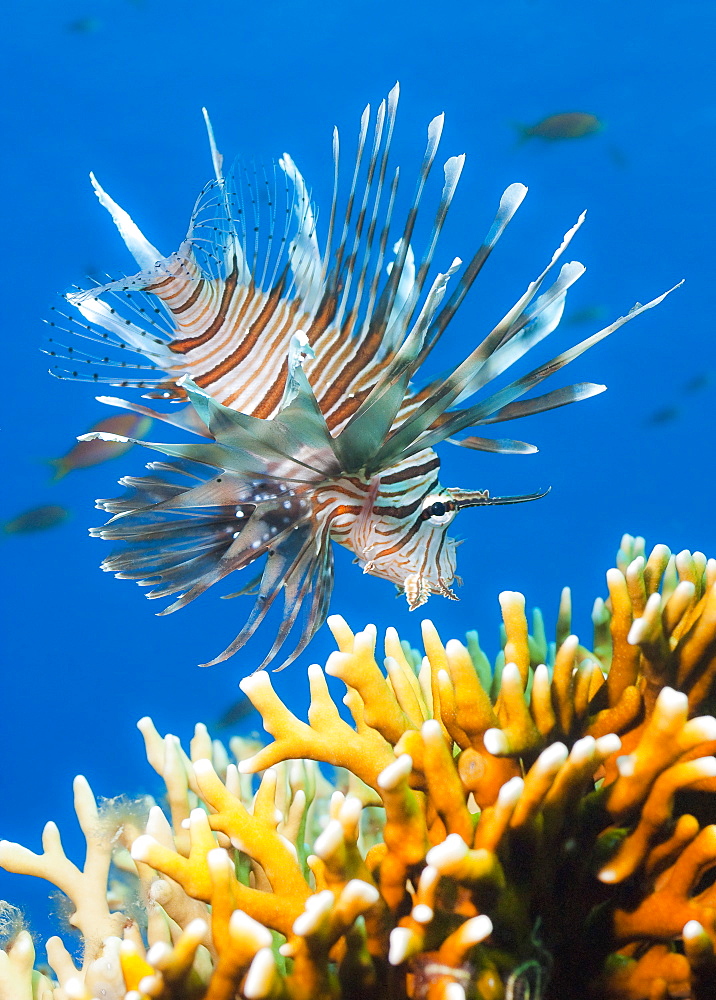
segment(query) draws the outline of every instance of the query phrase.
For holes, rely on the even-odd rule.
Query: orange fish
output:
[[[123,443],[94,440],[92,441],[79,441],[62,457],[49,460],[55,470],[53,480],[57,481],[71,471],[78,469],[91,467],[113,458],[119,457],[132,447],[131,443]],[[124,414],[106,418],[93,425],[88,432],[105,432],[140,439],[145,438],[153,424],[150,418],[133,414]]]
[[[594,115],[589,113],[573,111],[560,113],[548,116],[531,126],[518,126],[524,139],[536,137],[551,141],[580,138],[601,131],[604,127],[600,120]]]

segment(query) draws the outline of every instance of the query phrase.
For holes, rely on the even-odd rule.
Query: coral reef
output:
[[[406,1000],[582,1000],[708,1000],[716,994],[716,720],[708,712],[716,687],[716,561],[657,545],[646,559],[642,540],[624,536],[616,567],[607,573],[608,599],[594,603],[591,650],[572,635],[569,592],[562,595],[554,644],[548,645],[541,616],[535,611],[529,628],[522,595],[502,593],[503,650],[492,665],[474,634],[444,644],[431,622],[423,622],[424,658],[387,629],[382,670],[376,658],[376,628],[354,634],[339,616],[329,620],[338,648],[325,667],[309,667],[311,705],[304,723],[277,698],[266,671],[250,675],[240,686],[261,714],[273,742],[263,747],[232,739],[231,755],[199,724],[187,754],[173,735],[161,737],[148,718],[140,722],[149,762],[166,784],[166,807],[117,799],[99,808],[85,778],[75,780],[75,809],[88,845],[83,868],[66,858],[55,824],[45,827],[42,855],[5,841],[0,846],[0,866],[47,879],[67,894],[83,945],[79,966],[58,936],[47,941],[47,972],[34,971],[34,943],[11,906],[0,910],[7,945],[0,953],[0,1000]],[[324,674],[341,679],[352,724],[342,719]],[[319,765],[337,768],[331,785]]]

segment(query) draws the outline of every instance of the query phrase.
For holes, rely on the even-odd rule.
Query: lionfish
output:
[[[164,257],[90,174],[99,202],[108,210],[140,269],[138,274],[64,296],[83,319],[60,313],[74,333],[140,357],[121,361],[68,349],[75,366],[121,365],[122,372],[104,377],[94,370],[87,380],[148,390],[144,398],[189,404],[167,413],[111,396],[99,400],[192,432],[202,439],[193,443],[136,442],[165,456],[148,464],[149,476],[122,478],[125,495],[96,503],[113,518],[90,534],[128,544],[103,562],[104,569],[149,588],[150,599],[179,595],[160,615],[182,608],[220,580],[263,559],[261,571],[239,592],[257,598],[242,630],[212,664],[233,655],[254,634],[281,595],[284,615],[260,670],[272,661],[292,633],[298,633],[283,667],[300,655],[327,616],[333,581],[332,541],[349,548],[364,572],[395,583],[413,611],[435,593],[455,601],[456,543],[446,531],[463,508],[531,501],[545,493],[493,498],[488,491],[441,487],[435,446],[444,441],[480,451],[526,454],[538,450],[525,442],[481,437],[455,438],[460,432],[545,411],[598,394],[605,386],[581,382],[523,400],[526,393],[633,317],[663,301],[664,295],[634,309],[586,340],[480,400],[472,398],[558,326],[568,290],[585,270],[580,262],[563,263],[555,277],[547,279],[585,217],[578,218],[543,271],[509,311],[452,372],[419,385],[414,382],[526,194],[524,184],[512,183],[504,192],[490,230],[459,278],[460,258],[429,279],[436,247],[464,165],[464,155],[448,157],[430,234],[419,259],[413,247],[415,224],[443,130],[443,114],[432,120],[412,202],[400,226],[393,228],[399,172],[388,167],[399,92],[397,84],[372,116],[370,106],[363,112],[347,198],[341,208],[338,131],[333,134],[334,188],[324,245],[319,242],[316,210],[301,172],[287,153],[264,173],[239,164],[225,177],[208,114],[204,111],[215,175],[198,199],[186,238],[177,251]],[[128,440],[120,435],[94,433],[79,439]]]

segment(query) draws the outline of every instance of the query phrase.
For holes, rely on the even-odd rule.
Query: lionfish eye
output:
[[[431,524],[436,526],[448,524],[452,519],[457,509],[455,502],[440,496],[433,495],[426,498],[422,505],[421,520],[427,521]]]

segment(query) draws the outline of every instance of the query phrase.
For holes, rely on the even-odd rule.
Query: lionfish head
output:
[[[438,487],[409,507],[410,517],[402,517],[400,526],[390,525],[391,519],[401,518],[401,508],[395,506],[395,496],[378,493],[362,544],[358,539],[357,551],[365,573],[391,581],[404,593],[411,611],[426,603],[432,593],[453,600],[458,599],[451,587],[456,578],[456,550],[460,542],[448,535],[448,529],[459,511],[468,507],[511,504],[538,499],[546,495],[549,490],[532,494],[491,498],[487,490],[471,491]]]

